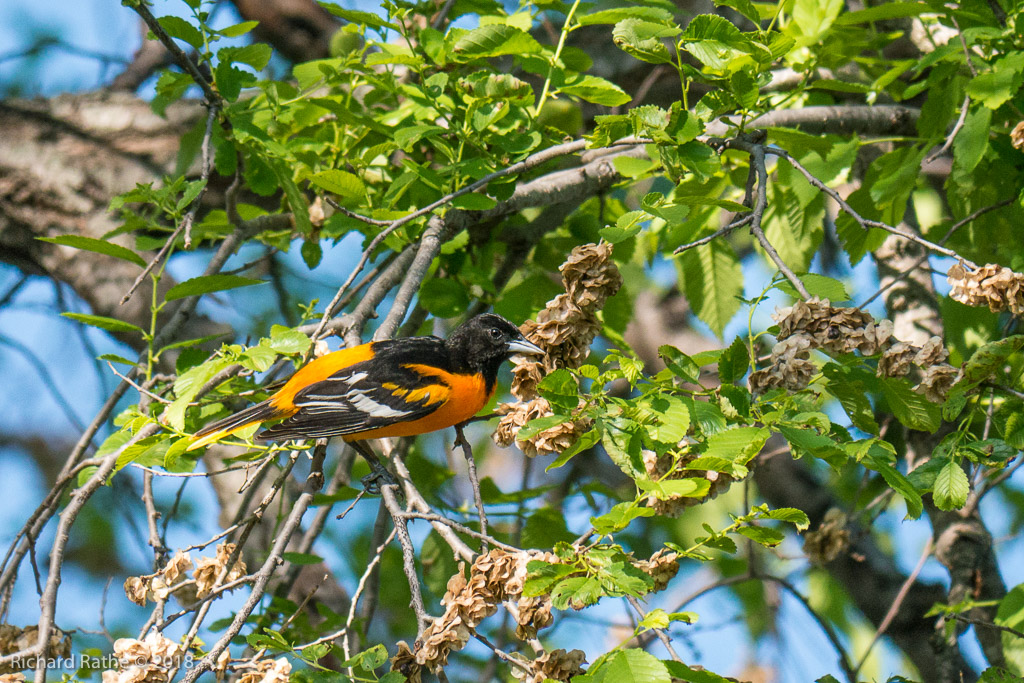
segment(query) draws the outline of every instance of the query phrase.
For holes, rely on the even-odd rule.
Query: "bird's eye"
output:
[[[489,333],[492,339],[498,340],[502,338],[502,331],[497,328],[490,328]]]

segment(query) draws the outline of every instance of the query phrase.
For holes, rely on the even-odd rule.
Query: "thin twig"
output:
[[[778,147],[769,146],[764,148],[765,152],[785,159],[805,177],[810,184],[826,194],[836,202],[842,210],[849,215],[864,229],[877,228],[917,243],[930,250],[957,260],[974,270],[978,267],[975,263],[964,258],[956,252],[941,246],[909,231],[882,222],[864,218],[846,202],[838,192],[821,181],[812,174],[788,152]]]
[[[674,661],[679,662],[683,662],[674,649],[669,638],[664,629],[657,628],[650,629],[655,633]],[[642,621],[647,616],[638,598],[631,596],[626,596],[628,601]]]
[[[282,555],[293,534],[298,527],[306,510],[312,501],[315,493],[312,486],[307,485],[293,505],[274,543],[269,556],[255,575],[255,582],[251,593],[223,635],[203,658],[195,662],[183,680],[183,683],[193,683],[202,675],[213,667],[217,659],[243,627],[249,616],[264,596],[268,582],[278,566],[283,563]],[[315,472],[311,472],[309,482],[315,481],[314,474],[318,474],[322,482],[322,462],[318,464],[314,461]]]
[[[1018,630],[1007,626],[964,616],[959,614],[952,614],[948,617],[957,621],[971,625],[995,629],[1011,634],[1020,639],[1024,639],[1024,632]]]
[[[409,535],[405,516],[398,503],[396,493],[399,487],[394,484],[388,484],[381,487],[381,494],[394,523],[394,527],[402,549],[403,557],[403,567],[409,586],[411,594],[411,604],[417,620],[417,638],[430,625],[430,619],[426,613],[415,565],[415,555],[411,539]]]
[[[957,135],[965,123],[969,109],[970,101],[970,97],[966,96],[961,107],[961,111],[957,121],[941,147],[925,159],[923,163],[928,164],[934,161],[948,151],[952,145]]]
[[[468,476],[473,490],[474,500],[477,509],[481,535],[487,537],[488,523],[483,501],[475,462],[471,446],[464,434],[463,424],[455,425],[456,437],[455,446],[461,446],[467,465]],[[481,543],[481,553],[487,553],[488,543],[486,538]]]
[[[485,542],[490,543],[507,551],[516,553],[521,552],[519,548],[503,543],[491,536],[472,529],[441,515],[435,513],[413,512],[405,512],[402,516],[409,519],[420,519],[447,526],[454,530],[478,539]]]
[[[896,596],[883,619],[878,626],[871,641],[853,670],[854,676],[863,668],[874,646],[885,632],[899,611],[905,599],[916,580],[933,549],[933,543],[930,537],[924,547],[921,555],[917,564],[911,573],[902,584]]]
[[[692,242],[677,247],[672,253],[676,255],[711,242],[716,239],[730,233],[736,229],[750,223],[754,217],[752,213],[748,213],[743,218],[728,224],[711,234]]]
[[[754,145],[751,153],[752,161],[757,173],[757,198],[752,212],[751,231],[762,247],[777,267],[790,282],[802,298],[806,300],[811,298],[810,294],[800,280],[784,261],[767,238],[762,227],[763,214],[767,205],[767,171],[765,167],[765,150],[763,145]]]

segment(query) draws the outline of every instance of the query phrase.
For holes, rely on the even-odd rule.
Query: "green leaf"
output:
[[[649,22],[639,18],[632,17],[618,21],[613,30],[613,42],[626,53],[644,62],[656,64],[669,63],[671,59],[668,49],[663,43],[662,38],[677,36],[681,31],[678,27]]]
[[[217,274],[196,277],[177,284],[167,291],[165,298],[168,301],[204,294],[260,284],[264,284],[263,280],[244,277],[236,275]]]
[[[941,408],[913,390],[909,382],[905,378],[891,377],[881,379],[883,392],[890,409],[895,417],[906,427],[922,431],[935,432],[941,424]]]
[[[547,429],[561,425],[570,419],[564,415],[552,415],[534,419],[529,422],[520,429],[517,435],[517,441],[524,441]]]
[[[886,483],[905,500],[907,507],[907,518],[918,519],[923,511],[923,504],[921,494],[909,479],[890,464],[879,457],[868,457],[862,461],[865,466],[881,474]]]
[[[710,243],[686,251],[677,260],[678,267],[682,270],[685,292],[697,316],[711,328],[720,338],[726,325],[739,308],[740,302],[738,298],[743,292],[743,273],[733,247],[725,240],[715,240]]]
[[[650,159],[624,156],[617,156],[612,159],[612,162],[619,174],[626,178],[634,179],[646,174],[659,165],[658,163]]]
[[[649,22],[667,24],[673,21],[672,13],[660,7],[649,7],[633,5],[628,7],[622,7],[593,12],[588,12],[578,16],[579,25],[583,26],[601,24],[615,24],[625,19],[639,19]]]
[[[769,527],[749,526],[745,526],[737,529],[737,533],[765,547],[774,547],[781,543],[785,537],[783,533],[775,529]]]
[[[823,299],[828,298],[833,304],[851,299],[844,284],[838,280],[830,277],[813,273],[801,273],[798,277],[812,296],[816,296]],[[782,280],[773,285],[778,289],[795,298],[801,298],[789,280]]]
[[[954,171],[960,173],[969,173],[977,167],[989,146],[988,142],[992,120],[992,110],[986,107],[976,107],[972,106],[969,111],[959,132],[954,140],[953,148],[954,152]]]
[[[717,15],[709,14],[702,14],[695,17],[688,25],[680,40],[682,47],[708,68],[720,72],[733,71],[733,62],[752,51],[753,47],[750,40],[740,32],[738,28],[726,19]]]
[[[579,388],[576,380],[568,369],[561,368],[555,370],[544,377],[537,386],[540,395],[547,399],[552,408],[556,412],[569,413],[577,408],[579,401]]]
[[[843,8],[843,0],[795,0],[792,11],[792,15],[795,26],[802,37],[801,43],[807,45],[815,43],[831,26]]]
[[[1011,355],[1024,347],[1024,335],[1014,335],[1004,339],[987,343],[975,351],[969,359],[962,365],[963,378],[957,385],[966,384],[970,386],[975,386],[995,374],[1006,362]]]
[[[756,6],[749,0],[714,0],[716,7],[728,7],[734,10],[759,27],[761,18]]]
[[[760,515],[763,518],[777,520],[787,522],[792,524],[800,531],[806,530],[809,526],[809,519],[806,513],[796,508],[786,507],[770,510],[765,513]]]
[[[249,21],[245,21],[217,30],[216,33],[226,37],[237,37],[246,34],[256,27],[259,23],[258,21],[253,20]]]
[[[308,349],[312,342],[308,336],[297,330],[278,325],[274,325],[271,329],[271,336],[269,342],[269,346],[276,352],[280,354],[296,354],[303,353]]]
[[[444,318],[450,318],[465,313],[469,306],[470,300],[465,286],[451,279],[442,279],[434,278],[423,283],[420,290],[419,301],[428,312],[437,317]]]
[[[378,29],[386,28],[395,31],[399,31],[400,27],[373,13],[363,11],[347,9],[335,3],[329,2],[325,2],[318,0],[319,4],[325,9],[333,15],[342,19],[347,22],[365,26],[369,28]]]
[[[311,565],[323,562],[323,558],[316,555],[304,553],[292,552],[282,552],[282,558],[286,561],[296,565]]]
[[[365,195],[365,186],[359,177],[349,172],[338,169],[328,169],[315,174],[309,179],[312,183],[328,191],[345,197],[360,198]]]
[[[959,509],[966,503],[970,489],[970,485],[967,476],[962,467],[958,462],[951,460],[945,464],[936,477],[933,487],[933,497],[936,507],[944,511]]]
[[[146,334],[143,329],[133,324],[113,318],[103,316],[67,312],[60,314],[70,319],[111,332],[137,332],[141,334]]]
[[[61,235],[53,238],[36,238],[40,241],[74,248],[110,256],[133,263],[141,267],[146,265],[145,260],[133,251],[121,245],[100,239],[77,235]]]
[[[746,340],[742,337],[737,336],[729,347],[724,350],[719,360],[719,375],[722,382],[727,383],[736,382],[744,376],[749,368],[750,359]]]
[[[491,24],[467,31],[455,40],[452,49],[452,56],[459,61],[469,61],[474,59],[495,57],[512,54],[519,55],[541,53],[542,47],[530,34],[518,28],[502,24]]]
[[[671,677],[665,664],[646,651],[634,648],[617,651],[599,670],[603,675],[603,680],[609,683],[671,683]]]
[[[893,19],[917,16],[923,13],[931,11],[928,4],[921,2],[891,2],[860,10],[844,13],[837,17],[834,22],[836,26],[845,26],[882,21]]]
[[[710,488],[710,483],[707,479],[699,478],[665,479],[658,481],[638,477],[636,484],[643,491],[654,494],[659,500],[668,500],[674,497],[686,497],[699,498],[707,495]]]
[[[590,521],[598,534],[605,535],[619,532],[627,528],[631,521],[640,517],[650,517],[655,515],[654,508],[638,505],[634,502],[624,502],[614,506],[606,513],[598,517],[592,517]]]
[[[658,420],[658,424],[648,430],[652,439],[661,443],[676,445],[685,438],[690,426],[690,413],[686,402],[679,397],[667,394],[654,396],[648,404]]]
[[[758,454],[771,434],[766,427],[733,427],[711,435],[707,440],[707,447],[704,456],[722,458],[732,462],[745,465]]]
[[[601,438],[601,431],[596,428],[581,435],[574,444],[564,451],[545,468],[545,472],[549,472],[562,466],[568,462],[573,457],[597,444]]]
[[[250,66],[257,71],[262,71],[269,62],[273,54],[271,46],[261,43],[254,43],[241,47],[226,47],[218,50],[218,58],[224,63],[242,63]]]
[[[825,461],[834,466],[844,462],[847,458],[846,454],[833,439],[826,435],[819,434],[812,429],[795,427],[787,425],[779,425],[778,430],[798,452],[806,452]]]
[[[617,85],[598,76],[585,75],[570,84],[560,86],[558,90],[562,93],[575,96],[592,103],[607,106],[617,106],[625,104],[631,101],[632,97]],[[622,157],[618,157],[614,160],[618,161]]]
[[[1015,52],[998,60],[993,64],[992,71],[979,74],[968,83],[966,89],[967,94],[974,100],[979,101],[990,110],[996,110],[1012,98],[1020,88],[1024,73],[1024,52]]]
[[[184,41],[198,50],[203,48],[204,42],[203,35],[197,28],[181,17],[170,15],[158,18],[158,22],[161,26],[170,36]]]
[[[994,621],[995,624],[1019,631],[1024,631],[1024,584],[1018,584],[1007,593],[1000,601]],[[1001,632],[1002,643],[1006,664],[1017,677],[1024,676],[1024,640],[1015,634],[1008,632]],[[1007,678],[1007,683],[1012,680],[1020,680]]]

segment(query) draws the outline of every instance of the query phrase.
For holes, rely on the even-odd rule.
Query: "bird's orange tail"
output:
[[[235,433],[248,426],[279,418],[286,417],[288,413],[273,405],[269,399],[204,427],[194,435],[195,441],[188,446],[187,451],[195,450]]]

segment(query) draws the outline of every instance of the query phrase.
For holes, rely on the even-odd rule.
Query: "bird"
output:
[[[500,365],[515,355],[544,355],[544,350],[527,340],[516,326],[499,315],[487,313],[472,317],[455,329],[446,340],[432,335],[371,342],[327,354],[303,366],[271,398],[199,429],[187,450],[196,450],[253,425],[282,420],[254,435],[256,441],[263,442],[340,437],[366,457],[374,471],[384,475],[366,439],[413,436],[460,425],[476,415],[494,395]]]

